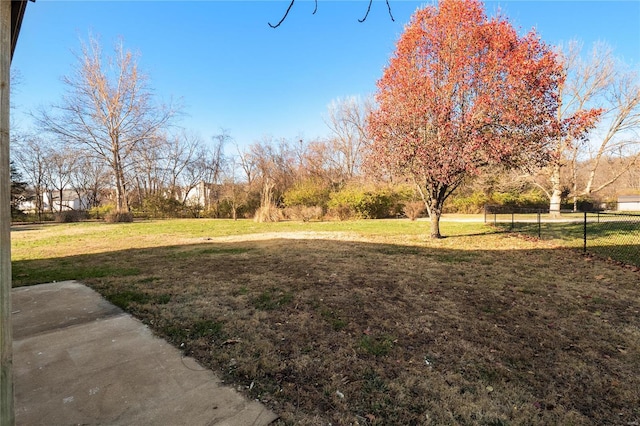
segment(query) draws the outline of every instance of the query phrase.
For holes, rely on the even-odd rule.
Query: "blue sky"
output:
[[[38,0],[28,5],[12,68],[20,74],[20,83],[13,91],[14,122],[25,131],[31,123],[25,112],[60,101],[63,93],[61,77],[70,74],[76,60],[73,53],[90,34],[100,37],[105,51],[109,51],[118,37],[122,37],[126,48],[140,53],[139,65],[149,76],[157,97],[162,100],[180,99],[185,113],[179,124],[198,133],[207,141],[225,127],[238,144],[245,145],[266,137],[311,139],[328,135],[329,131],[322,120],[332,99],[355,95],[365,97],[375,92],[375,84],[394,49],[395,42],[412,14],[419,6],[433,3],[402,0],[390,0],[395,22],[391,21],[384,0],[374,0],[369,17],[364,23],[357,22],[366,12],[368,0],[340,1],[319,0],[317,13],[313,15],[314,1],[297,0],[288,17],[278,29],[269,28],[268,22],[276,23],[286,10],[289,1],[76,1]],[[535,27],[545,42],[553,46],[577,38],[589,46],[597,40],[609,42],[617,55],[636,68],[640,67],[640,1],[488,1],[484,4],[490,16],[499,8],[522,33]]]

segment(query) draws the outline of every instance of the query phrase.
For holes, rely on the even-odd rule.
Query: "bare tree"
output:
[[[116,195],[116,212],[125,212],[129,210],[126,173],[131,164],[132,156],[144,141],[154,138],[176,113],[173,108],[155,103],[146,76],[140,72],[137,62],[137,56],[124,48],[122,41],[116,44],[113,56],[105,56],[99,43],[95,38],[90,38],[88,42],[82,44],[81,54],[77,55],[78,62],[72,74],[63,78],[67,91],[61,103],[49,110],[42,108],[35,116],[41,127],[46,131],[56,134],[68,143],[88,148],[98,158],[102,159],[112,172]]]
[[[225,160],[224,155],[224,146],[233,140],[226,129],[221,129],[220,133],[212,137],[212,145],[208,148],[201,151],[199,162],[199,166],[202,171],[202,192],[201,197],[204,203],[204,210],[210,210],[217,205],[220,197],[219,184]]]
[[[562,179],[562,169],[569,164],[576,164],[580,147],[586,142],[588,131],[594,127],[601,112],[596,105],[598,97],[605,91],[612,80],[613,66],[610,60],[610,51],[602,45],[594,46],[591,60],[584,62],[580,56],[582,46],[576,42],[571,42],[567,47],[564,52],[560,51],[565,77],[564,83],[559,87],[560,103],[557,112],[557,121],[560,126],[565,128],[557,137],[554,144],[554,154],[548,168],[548,172],[550,188],[540,186],[550,198],[550,213],[556,216],[560,214],[561,205],[565,184]]]
[[[328,116],[324,121],[332,132],[332,136],[327,143],[334,154],[331,158],[334,168],[340,171],[344,180],[351,180],[359,173],[364,157],[364,150],[368,143],[366,131],[366,120],[372,109],[372,103],[370,99],[363,101],[355,96],[332,101],[328,109]]]
[[[58,204],[58,212],[62,212],[64,207],[71,208],[68,204],[64,206],[64,192],[69,189],[72,181],[72,174],[77,162],[77,158],[76,153],[63,146],[59,146],[52,149],[50,153],[49,164],[47,171],[48,181],[51,187],[52,192],[55,191],[56,195],[50,198],[50,204],[53,209],[54,205],[54,200],[57,196]]]
[[[318,179],[326,182],[333,187],[338,187],[344,180],[342,169],[335,160],[335,153],[332,147],[328,141],[320,140],[315,140],[308,143],[305,151],[304,164],[305,178]]]
[[[270,138],[264,138],[263,140],[250,145],[249,151],[252,161],[255,165],[256,175],[256,180],[260,186],[260,206],[254,219],[258,221],[277,221],[279,217],[279,213],[277,208],[280,198],[288,188],[292,186],[295,180],[295,154],[288,142],[284,139],[277,140],[277,142]]]
[[[629,188],[636,191],[640,191],[640,162],[636,162],[635,166],[630,167],[626,176],[626,180],[625,185]]]
[[[197,134],[191,134],[185,130],[178,134],[168,137],[166,142],[167,150],[165,161],[165,167],[167,171],[168,185],[168,197],[175,198],[185,192],[183,188],[185,181],[183,177],[190,165],[196,162],[203,142]]]
[[[615,183],[640,161],[640,138],[638,134],[640,127],[640,82],[637,72],[630,70],[613,56],[612,48],[603,43],[595,43],[587,59],[581,56],[582,45],[572,41],[562,54],[566,76],[565,82],[561,89],[562,102],[558,112],[558,122],[566,125],[569,130],[556,139],[554,158],[546,172],[548,185],[539,185],[550,198],[550,211],[559,215],[561,199],[566,195],[573,196],[575,210],[579,197],[590,197]],[[569,127],[576,124],[578,131],[573,133]],[[615,163],[616,167],[604,167],[605,163]],[[587,170],[586,177],[583,170],[586,166]]]
[[[47,171],[50,167],[49,162],[49,154],[45,143],[40,137],[32,135],[26,135],[13,142],[12,153],[16,163],[24,174],[34,192],[34,198],[35,212],[41,220],[44,209],[43,196],[47,188]]]
[[[182,143],[184,144],[182,159],[180,165],[176,164],[174,185],[176,194],[179,194],[179,200],[182,204],[186,204],[194,188],[203,183],[206,176],[208,163],[207,159],[208,151],[199,135],[184,131],[181,136]],[[199,204],[200,200],[196,203]]]
[[[222,175],[222,185],[221,198],[227,202],[230,208],[231,217],[233,220],[237,220],[238,210],[242,204],[246,202],[248,195],[248,186],[239,183],[236,174],[238,166],[236,157],[231,157],[226,162]]]
[[[253,154],[252,156],[250,150],[241,150],[236,144],[236,148],[238,155],[237,160],[243,173],[248,187],[252,186],[256,178],[257,170],[257,159]]]
[[[85,152],[78,152],[76,164],[71,173],[71,182],[72,186],[82,203],[85,204],[81,207],[87,210],[99,206],[103,195],[110,183],[109,173],[105,164],[101,161],[97,161]]]
[[[578,194],[588,197],[615,183],[632,167],[640,162],[640,77],[636,71],[626,70],[624,66],[617,62],[611,83],[603,96],[603,100],[606,110],[602,120],[604,127],[601,134],[595,134],[592,140],[597,142],[590,154],[589,169],[588,177],[584,187]],[[624,166],[618,168],[614,174],[597,184],[595,179],[602,162],[612,159],[621,159]]]
[[[256,176],[264,190],[269,186],[271,191],[275,190],[277,194],[283,193],[286,189],[292,185],[295,179],[295,155],[288,142],[284,138],[277,141],[270,138],[265,138],[261,141],[250,145],[249,150],[254,162],[256,166]]]
[[[163,137],[153,137],[140,142],[136,150],[131,155],[131,167],[125,167],[126,172],[125,176],[126,182],[135,182],[137,198],[138,203],[142,204],[145,198],[156,195],[163,189],[165,182],[165,171],[163,168],[163,159],[166,155],[167,144]]]

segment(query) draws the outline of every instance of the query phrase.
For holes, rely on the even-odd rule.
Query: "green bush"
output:
[[[473,214],[482,212],[486,204],[490,203],[490,198],[482,192],[473,192],[472,194],[465,196],[452,196],[445,205],[443,209],[445,213],[454,213]]]
[[[144,198],[141,207],[142,212],[152,217],[161,218],[175,218],[185,216],[185,206],[179,201],[161,194],[156,194],[154,195],[150,195]]]
[[[588,197],[578,197],[576,207],[578,211],[593,211],[602,210],[602,201],[598,200]],[[561,208],[565,210],[574,210],[574,205],[573,200],[568,200],[567,202],[562,204]],[[605,207],[607,208],[609,207],[609,203],[605,203]],[[612,205],[615,206],[615,204]]]
[[[548,199],[540,190],[530,190],[530,191],[519,193],[512,193],[514,192],[505,193],[497,192],[492,195],[492,201],[500,205],[521,208],[546,208],[550,204]]]
[[[485,205],[489,204],[493,205],[520,208],[531,208],[531,209],[548,207],[549,200],[543,193],[538,190],[531,190],[522,193],[516,192],[494,192],[489,196],[483,192],[477,191],[467,195],[453,195],[444,206],[444,213],[451,213],[474,214],[483,213]]]
[[[323,208],[326,208],[329,197],[329,188],[320,181],[312,180],[308,180],[299,183],[285,192],[283,198],[284,207],[304,206],[308,207],[319,206]]]
[[[102,219],[106,217],[106,215],[115,209],[115,206],[111,204],[106,204],[108,205],[103,205],[95,207],[89,209],[87,213],[89,218],[98,219]]]
[[[23,221],[27,220],[28,215],[26,213],[19,209],[11,205],[11,220],[14,221]]]
[[[331,214],[338,217],[340,220],[353,219],[373,219],[386,218],[394,215],[397,208],[397,194],[388,189],[368,190],[360,187],[350,186],[331,194],[327,206]]]

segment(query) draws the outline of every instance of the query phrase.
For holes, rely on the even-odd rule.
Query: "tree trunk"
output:
[[[59,189],[59,213],[62,213],[63,209],[63,189]]]
[[[122,202],[122,189],[119,178],[119,176],[116,172],[116,183],[115,187],[116,197],[116,213],[120,213],[124,212]]]
[[[37,216],[39,221],[42,221],[44,210],[43,204],[44,204],[43,200],[43,196],[41,188],[37,185],[34,190],[35,194],[35,207]]]
[[[562,194],[560,176],[560,171],[561,167],[560,164],[554,164],[550,181],[552,185],[552,194],[550,198],[549,210],[551,217],[560,217],[560,211]]]
[[[430,221],[430,237],[434,239],[438,239],[442,238],[439,227],[439,224],[446,192],[446,187],[440,188],[434,188],[429,192],[430,196],[427,198],[423,189],[417,182],[417,181],[414,177],[414,183],[425,205]]]
[[[434,239],[438,239],[442,238],[439,227],[440,215],[441,214],[431,214],[430,217],[430,237]]]
[[[442,238],[439,227],[440,219],[442,211],[442,207],[443,201],[436,198],[432,198],[427,205],[427,210],[429,215],[430,221],[430,237],[434,239],[438,239]]]
[[[126,189],[125,185],[123,172],[120,168],[116,168],[115,172],[116,186],[115,184],[116,196],[116,212],[121,213],[125,213],[129,212],[129,208],[127,198]]]

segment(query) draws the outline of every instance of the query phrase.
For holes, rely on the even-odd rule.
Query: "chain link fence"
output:
[[[613,259],[624,263],[640,267],[640,214],[599,212],[592,213],[584,212],[583,250],[592,254]]]
[[[566,246],[579,249],[586,253],[640,267],[640,212],[578,212],[568,211],[562,212],[560,217],[551,217],[548,209],[523,209],[501,206],[485,206],[485,222],[505,231],[522,233],[544,239],[554,239],[563,241]]]

